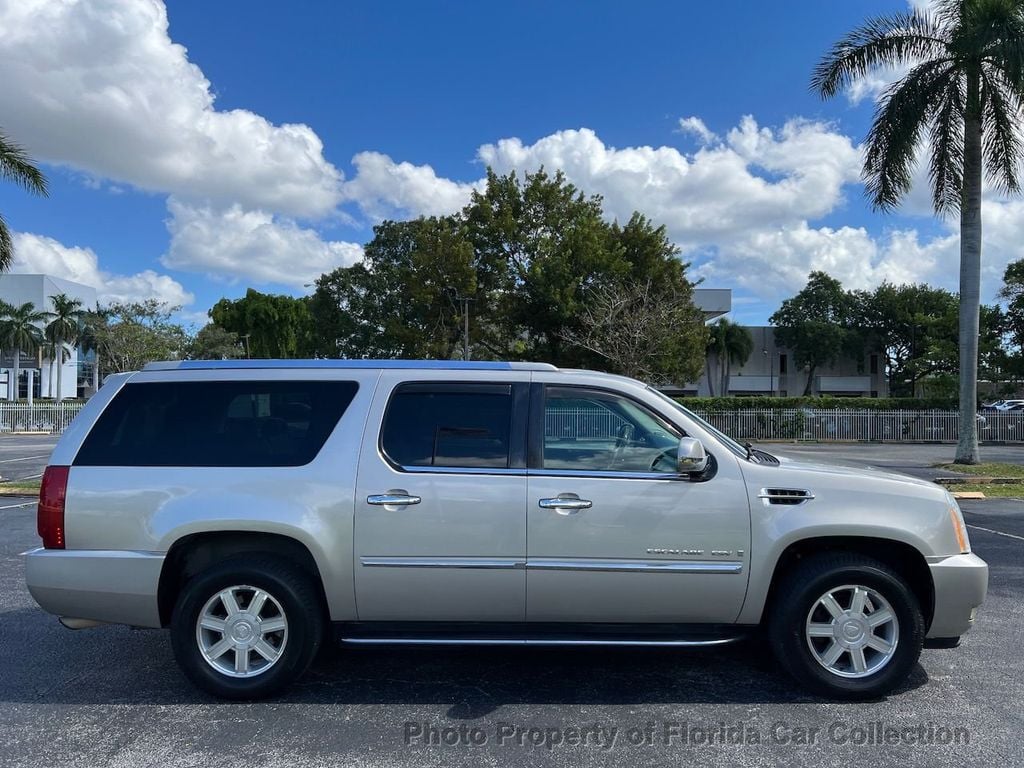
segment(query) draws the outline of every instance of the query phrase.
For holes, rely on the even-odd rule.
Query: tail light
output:
[[[48,549],[65,549],[65,499],[69,470],[69,466],[49,466],[45,469],[41,484],[37,513],[37,531],[43,542],[43,546]]]

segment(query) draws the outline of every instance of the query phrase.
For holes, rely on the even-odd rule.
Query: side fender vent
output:
[[[761,490],[759,497],[768,505],[799,505],[815,498],[814,494],[810,490],[804,489],[780,488],[766,488]]]

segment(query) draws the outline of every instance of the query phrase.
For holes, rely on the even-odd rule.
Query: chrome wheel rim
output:
[[[860,585],[844,585],[829,590],[812,605],[805,623],[805,636],[812,655],[818,663],[832,674],[845,678],[863,678],[877,673],[891,661],[896,651],[899,637],[899,624],[895,613],[888,601],[876,590]]]
[[[200,611],[196,626],[196,638],[203,660],[219,673],[233,678],[250,678],[265,673],[280,659],[285,649],[288,637],[288,621],[279,601],[263,589],[247,585],[238,585],[223,589],[209,599]]]

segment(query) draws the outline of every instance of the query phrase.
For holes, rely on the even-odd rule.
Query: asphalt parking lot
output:
[[[721,766],[893,764],[1014,766],[1023,764],[1024,638],[1024,501],[964,502],[974,549],[991,564],[990,594],[976,627],[958,650],[926,650],[907,688],[883,701],[837,705],[808,696],[791,685],[755,642],[708,651],[573,649],[349,649],[325,653],[300,685],[278,701],[253,704],[222,704],[191,689],[175,668],[166,632],[109,627],[71,633],[35,606],[24,586],[21,552],[37,544],[31,501],[4,498],[0,502],[0,766],[186,766],[209,765],[281,766],[586,765],[648,766],[714,763]],[[868,464],[928,475],[928,465],[953,455],[951,446],[775,446],[770,451],[843,463]],[[53,438],[0,437],[0,475],[17,478],[39,471]],[[911,729],[921,744],[885,743],[885,728]],[[1024,448],[992,448],[985,459],[1024,462]]]

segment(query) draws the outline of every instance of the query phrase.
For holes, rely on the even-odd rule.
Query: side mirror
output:
[[[706,470],[708,463],[708,458],[702,445],[697,439],[686,437],[680,439],[677,454],[677,467],[680,474],[700,474]]]

